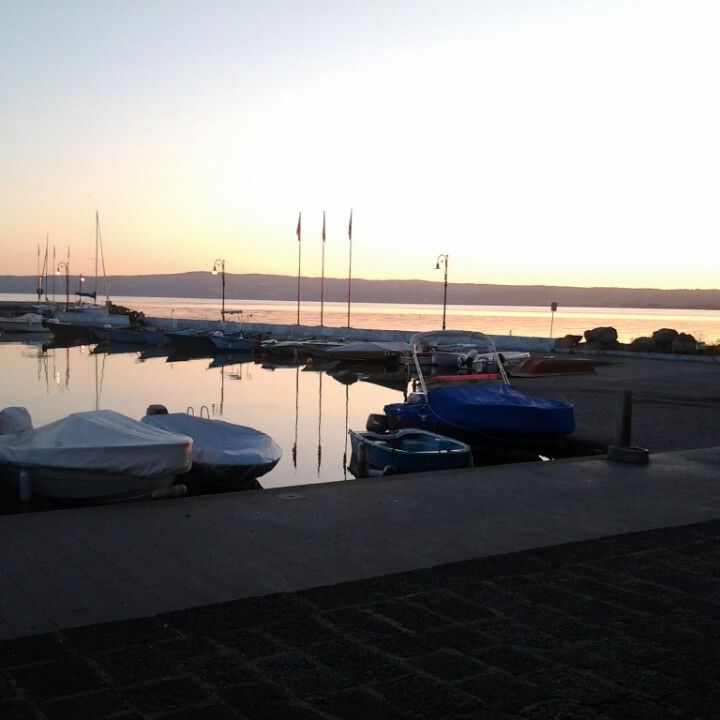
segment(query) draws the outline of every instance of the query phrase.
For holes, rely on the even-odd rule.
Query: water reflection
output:
[[[375,368],[354,366],[345,374],[337,364],[307,364],[305,360],[281,359],[234,354],[214,355],[187,352],[150,354],[155,348],[114,348],[99,345],[55,344],[46,340],[33,343],[17,340],[0,343],[0,358],[6,379],[2,406],[20,405],[27,408],[36,427],[81,410],[112,409],[139,420],[150,404],[163,404],[171,413],[206,406],[212,416],[243,425],[252,426],[270,435],[283,448],[283,459],[262,480],[263,487],[280,487],[347,479],[347,428],[364,429],[368,414],[379,412],[386,403],[400,401],[407,387],[401,376]],[[159,356],[160,362],[146,362]]]

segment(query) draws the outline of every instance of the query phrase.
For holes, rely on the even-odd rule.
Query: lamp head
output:
[[[439,260],[436,264],[435,269],[440,269],[440,265]]]

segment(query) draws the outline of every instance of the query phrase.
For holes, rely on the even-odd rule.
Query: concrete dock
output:
[[[718,636],[720,576],[720,449],[716,367],[647,366],[622,360],[594,377],[531,379],[535,394],[563,392],[576,401],[581,427],[592,428],[594,412],[613,416],[619,387],[635,391],[633,441],[652,450],[648,465],[617,463],[600,456],[210,496],[143,502],[0,517],[0,718],[603,718],[716,717],[720,691]]]

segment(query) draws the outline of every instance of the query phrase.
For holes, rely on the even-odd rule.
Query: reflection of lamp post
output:
[[[441,262],[444,266],[444,282],[443,305],[443,311],[442,330],[446,330],[446,315],[447,295],[448,273],[448,254],[440,254],[438,258],[435,269],[440,269]]]
[[[225,259],[216,259],[213,266],[212,273],[213,275],[217,275],[219,271],[221,273],[222,289],[222,296],[221,317],[223,324],[225,320]]]
[[[60,262],[57,267],[56,274],[60,275],[62,270],[64,269],[66,281],[66,312],[69,308],[69,263],[65,262]]]

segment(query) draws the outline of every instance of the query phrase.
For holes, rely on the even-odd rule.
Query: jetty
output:
[[[0,516],[0,673],[1,717],[368,718],[715,717],[718,699],[717,593],[720,589],[720,404],[717,363],[597,354],[593,375],[514,379],[523,390],[575,402],[578,434],[598,451],[584,457],[265,490]],[[600,451],[622,437],[633,447],[648,449],[648,463],[621,462]],[[622,421],[630,391],[633,416]]]

